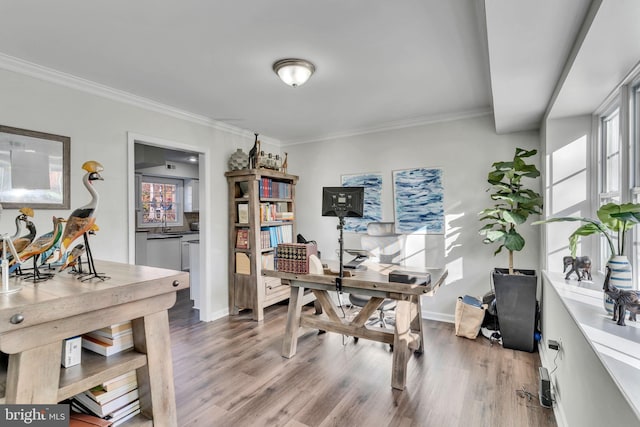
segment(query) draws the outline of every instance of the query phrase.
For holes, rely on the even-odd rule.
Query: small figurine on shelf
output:
[[[249,154],[249,168],[251,169],[255,169],[259,167],[258,162],[260,150],[260,142],[258,139],[258,133],[254,133],[255,137],[254,145],[250,151]]]
[[[285,152],[284,160],[283,160],[281,165],[280,167],[280,171],[286,174],[287,173],[288,163],[288,154],[289,153]]]

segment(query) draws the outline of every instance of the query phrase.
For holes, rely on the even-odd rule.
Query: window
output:
[[[621,164],[620,133],[620,109],[616,107],[611,109],[600,118],[600,147],[599,206],[612,202],[620,204]],[[604,236],[600,236],[599,249],[600,257],[600,268],[603,269],[607,261],[611,255],[607,241]],[[617,244],[617,234],[610,234],[615,244]]]
[[[138,215],[138,225],[141,227],[162,227],[181,226],[183,223],[183,181],[178,179],[174,179],[146,176],[142,176],[139,195],[140,199],[140,207]]]
[[[619,110],[617,107],[612,113],[602,118],[602,147],[603,151],[602,155],[604,167],[602,189],[604,193],[615,194],[619,194],[620,190],[620,174],[621,170],[620,139]]]

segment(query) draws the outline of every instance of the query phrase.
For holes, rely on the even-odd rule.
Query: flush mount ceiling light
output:
[[[311,62],[301,59],[293,59],[284,59],[277,61],[273,64],[273,69],[283,82],[293,87],[297,87],[305,83],[315,71],[315,67]]]

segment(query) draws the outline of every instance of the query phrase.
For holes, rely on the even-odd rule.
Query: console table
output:
[[[151,267],[96,261],[97,270],[111,277],[107,280],[92,279],[83,282],[66,272],[56,274],[52,279],[35,284],[18,278],[11,278],[12,284],[20,283],[24,287],[16,293],[0,295],[0,351],[8,354],[8,368],[0,373],[0,403],[37,404],[56,403],[124,373],[136,370],[140,396],[141,414],[125,425],[177,426],[174,385],[167,310],[175,304],[177,291],[189,287],[188,273]],[[132,320],[133,326],[134,349],[106,357],[84,350],[81,364],[66,369],[61,367],[62,340],[127,320]]]
[[[290,286],[290,295],[287,320],[282,355],[288,359],[296,354],[299,327],[307,327],[380,342],[393,345],[393,357],[391,386],[395,389],[404,390],[405,386],[407,366],[411,350],[419,354],[423,352],[424,346],[421,321],[420,295],[432,296],[445,279],[448,273],[447,269],[433,269],[425,270],[431,274],[431,283],[424,285],[388,282],[388,273],[399,266],[393,266],[367,263],[367,270],[355,272],[353,276],[343,278],[342,284],[344,292],[371,296],[370,300],[354,319],[348,320],[338,314],[339,310],[328,293],[336,290],[335,275],[301,274],[264,270],[263,275],[280,278],[282,283]],[[393,330],[379,327],[370,328],[365,325],[367,321],[385,299],[397,300],[395,325]],[[303,296],[305,288],[311,290],[325,313],[321,315],[302,314]]]

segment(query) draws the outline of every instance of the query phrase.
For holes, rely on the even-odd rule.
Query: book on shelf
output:
[[[84,334],[93,338],[108,345],[118,345],[122,346],[133,342],[133,334],[131,329],[122,333],[112,336],[108,336],[98,331],[94,331]]]
[[[293,224],[284,224],[282,225],[270,226],[262,227],[260,236],[261,238],[261,248],[266,249],[274,247],[281,243],[293,243]]]
[[[111,427],[115,427],[119,426],[135,416],[141,412],[141,411],[139,407],[138,408],[124,415],[120,418],[112,421]]]
[[[95,352],[104,356],[110,356],[128,349],[133,347],[133,340],[127,343],[121,344],[116,344],[110,345],[96,339],[86,334],[82,336],[82,347],[91,351]]]
[[[249,247],[249,230],[247,229],[238,229],[237,232],[236,244],[236,248],[241,249],[248,249]]]
[[[261,222],[273,222],[292,221],[294,218],[293,212],[288,211],[289,207],[287,202],[261,202],[260,205],[260,218]]]
[[[132,330],[132,325],[131,321],[126,321],[112,325],[102,328],[98,329],[92,332],[101,334],[107,337],[113,337],[122,334],[126,333]]]
[[[84,413],[72,412],[70,414],[69,427],[107,427],[112,426],[111,421],[88,414]]]
[[[274,256],[273,252],[269,254],[263,254],[261,258],[261,265],[262,269],[275,270]]]
[[[77,426],[100,426],[98,427],[107,426],[117,426],[122,424],[141,412],[139,399],[138,399],[117,410],[103,417],[98,417],[76,400],[72,400],[70,406],[72,414],[76,414],[76,419],[82,419],[86,424],[77,424],[71,423],[70,427]],[[91,418],[81,418],[81,416],[89,417]]]
[[[266,249],[271,248],[270,236],[270,232],[267,226],[267,228],[262,227],[260,233],[261,249]]]
[[[236,266],[235,273],[240,274],[251,275],[250,257],[245,253],[239,252],[235,254],[236,256]]]
[[[133,382],[137,382],[137,378],[136,371],[134,370],[109,380],[102,382],[101,387],[106,391],[111,391],[124,385]]]
[[[112,420],[119,420],[130,413],[140,409],[140,403],[139,399],[137,399],[117,410],[106,416],[107,419]]]
[[[259,192],[261,198],[275,198],[288,199],[292,198],[292,184],[285,182],[275,181],[269,178],[262,178],[259,183]]]
[[[245,224],[249,222],[249,207],[248,203],[238,203],[237,207],[238,217],[238,223],[241,223]]]
[[[290,221],[294,220],[294,216],[293,212],[290,212],[287,211],[283,212],[276,212],[275,217],[276,220],[285,221]]]
[[[138,399],[139,397],[138,388],[132,390],[109,401],[102,404],[96,402],[91,398],[85,394],[85,392],[77,394],[72,398],[78,409],[85,409],[81,412],[89,411],[93,414],[102,418],[108,416],[116,411]]]
[[[114,399],[117,397],[127,393],[137,388],[137,382],[135,379],[131,382],[130,382],[110,391],[106,391],[102,386],[97,386],[91,389],[84,392],[85,394],[97,403],[102,404]]]

